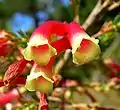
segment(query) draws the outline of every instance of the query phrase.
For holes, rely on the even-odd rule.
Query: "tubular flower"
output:
[[[65,28],[65,24],[60,22],[54,21],[49,21],[43,24],[34,31],[31,37],[27,47],[26,48],[23,53],[25,59],[30,61],[32,60],[36,62],[38,64],[42,66],[47,65],[49,62],[51,58],[52,57],[56,55],[57,55],[57,51],[51,44],[51,43],[61,39],[57,36],[63,36],[66,29]],[[64,31],[61,31],[62,28]]]
[[[74,22],[73,22],[69,24],[68,27],[68,38],[70,42],[71,48],[72,46],[73,61],[74,63],[79,64],[83,64],[88,62],[92,60],[97,56],[100,54],[100,49],[98,44],[98,40],[90,37],[89,36],[80,25]]]
[[[39,91],[43,93],[48,93],[52,91],[53,89],[53,85],[54,81],[52,79],[52,74],[53,76],[52,71],[52,67],[54,63],[55,57],[52,57],[49,63],[45,66],[39,66],[38,64],[34,64],[30,74],[27,78],[26,85],[25,85],[28,90],[31,91]]]

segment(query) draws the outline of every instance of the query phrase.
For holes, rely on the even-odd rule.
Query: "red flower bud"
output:
[[[23,59],[22,59],[18,61],[13,63],[14,64],[11,64],[5,74],[4,79],[5,80],[3,80],[5,85],[9,85],[10,84],[16,80],[17,80],[17,79],[22,73],[27,63],[27,61]]]

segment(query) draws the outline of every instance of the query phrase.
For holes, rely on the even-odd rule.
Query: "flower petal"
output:
[[[71,47],[68,39],[67,38],[63,38],[61,39],[56,41],[51,44],[57,51],[57,53],[58,55],[63,52],[67,49],[71,49]]]
[[[66,32],[67,29],[65,25],[68,23],[63,23],[58,21],[52,20],[50,21],[45,22],[38,27],[33,33],[31,37],[31,38],[35,36],[36,35],[41,36],[41,35],[45,38],[47,38],[50,43],[51,41],[51,35],[54,34],[58,36],[59,35],[60,36],[64,36]]]

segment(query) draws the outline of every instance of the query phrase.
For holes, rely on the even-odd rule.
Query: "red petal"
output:
[[[93,42],[87,39],[83,39],[80,45],[81,47],[81,48],[77,50],[77,51],[82,53],[83,51],[83,53],[88,52],[90,48],[93,44]]]
[[[56,34],[58,36],[64,36],[66,33],[67,27],[66,29],[65,23],[62,23],[58,21],[49,21],[45,22],[38,27],[33,33],[31,38],[37,35],[41,35],[39,36],[43,35],[41,36],[46,37],[50,42],[51,39],[50,38],[52,34]]]
[[[36,64],[35,68],[37,68],[42,71],[50,78],[52,78],[52,72],[53,66],[56,56],[55,56],[51,58],[48,64],[44,66],[40,66]]]
[[[59,40],[57,40],[57,41],[52,43],[51,45],[57,50],[57,54],[59,55],[60,53],[65,51],[66,49],[70,49],[71,47],[69,42],[67,38],[63,38]]]
[[[96,58],[100,53],[100,49],[98,44],[98,40],[94,39],[95,38],[90,38],[90,37],[84,30],[80,25],[74,22],[70,23],[68,26],[67,24],[68,28],[68,39],[72,48],[73,60],[74,63],[79,64],[83,64],[88,62]]]
[[[83,33],[84,35],[85,31],[84,28],[77,23],[73,22],[71,22],[71,23],[67,25],[68,31],[68,36],[69,34],[68,38],[70,41],[71,44],[72,42],[71,41],[73,40],[75,36],[73,36],[77,33]]]

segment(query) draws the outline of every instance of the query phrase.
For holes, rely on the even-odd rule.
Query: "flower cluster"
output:
[[[84,30],[80,25],[74,22],[68,23],[64,23],[57,21],[47,21],[39,26],[32,34],[30,38],[26,48],[23,51],[23,53],[24,59],[21,60],[12,64],[8,69],[9,70],[5,73],[4,82],[5,83],[13,83],[13,80],[18,79],[20,75],[25,67],[27,63],[31,63],[33,66],[30,73],[27,77],[26,82],[26,88],[30,91],[39,91],[43,93],[48,93],[52,91],[53,87],[54,80],[53,79],[53,65],[56,58],[59,54],[63,52],[67,49],[71,49],[73,57],[73,62],[76,64],[83,64],[88,62],[96,58],[100,53],[100,49],[98,44],[98,40],[90,37]],[[15,69],[15,71],[11,71],[13,70],[14,67]]]
[[[28,45],[24,51],[23,50],[23,55],[26,60],[30,61],[34,61],[34,64],[30,74],[27,78],[26,84],[26,88],[31,91],[35,91],[37,90],[41,92],[47,93],[52,91],[54,81],[52,79],[53,74],[52,70],[53,64],[55,59],[59,54],[67,49],[72,49],[73,61],[76,64],[83,64],[88,62],[92,60],[97,56],[99,55],[100,51],[100,49],[98,45],[98,40],[95,39],[90,37],[89,36],[80,25],[74,22],[73,22],[69,24],[56,21],[48,21],[43,24],[34,31],[28,43]]]

